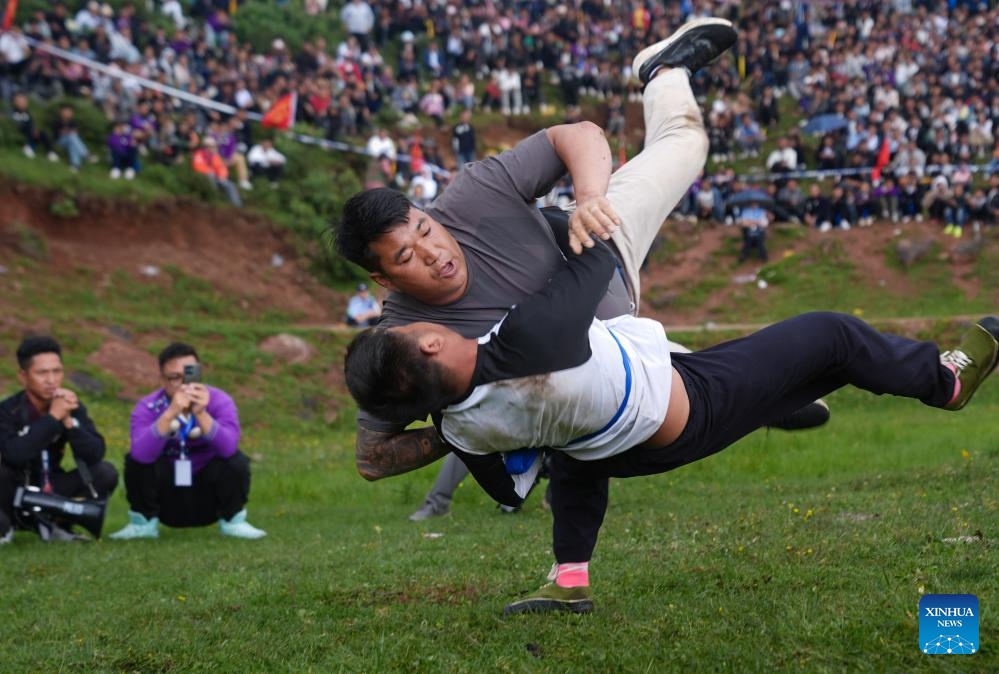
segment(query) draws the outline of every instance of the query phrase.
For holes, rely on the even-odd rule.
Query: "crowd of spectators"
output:
[[[437,193],[446,174],[432,167],[456,168],[476,156],[474,111],[493,110],[512,116],[558,110],[571,120],[584,101],[614,137],[626,133],[626,105],[641,96],[629,62],[641,47],[662,38],[692,16],[711,15],[733,18],[741,33],[736,47],[691,82],[704,105],[713,169],[707,180],[693,186],[681,212],[726,221],[726,194],[740,185],[729,168],[734,161],[765,171],[778,216],[826,228],[866,224],[874,218],[939,217],[952,226],[987,218],[993,189],[985,177],[999,166],[995,127],[999,119],[999,11],[994,0],[844,0],[837,2],[737,0],[686,0],[680,3],[516,0],[407,2],[392,0],[303,1],[307,14],[339,13],[344,39],[311,38],[293,50],[278,36],[261,52],[235,38],[231,0],[158,0],[151,4],[155,17],[139,21],[136,6],[60,1],[19,21],[0,38],[0,94],[6,102],[20,91],[42,100],[63,95],[88,97],[108,116],[108,153],[86,148],[65,123],[49,137],[36,126],[26,129],[25,153],[62,151],[76,168],[88,157],[108,156],[112,177],[133,177],[143,161],[186,162],[213,139],[217,156],[208,172],[235,204],[257,175],[274,184],[285,164],[272,147],[254,146],[248,114],[265,112],[288,91],[298,93],[297,121],[319,130],[328,139],[366,144],[371,158],[365,184],[396,184],[418,201]],[[130,75],[141,76],[239,109],[238,115],[224,115],[145,89]],[[28,45],[25,36],[110,65],[122,78],[95,72]],[[794,122],[825,114],[843,119],[842,127],[818,137],[803,133]],[[779,174],[818,169],[834,177],[814,188]],[[869,170],[887,143],[888,159],[881,181],[871,181]],[[422,126],[451,137],[451,153],[441,154],[435,139],[418,131]]]

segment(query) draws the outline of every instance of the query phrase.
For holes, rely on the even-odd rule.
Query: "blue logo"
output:
[[[979,601],[976,596],[969,594],[930,594],[922,596],[919,603],[919,638],[920,650],[926,654],[975,654],[979,649]]]

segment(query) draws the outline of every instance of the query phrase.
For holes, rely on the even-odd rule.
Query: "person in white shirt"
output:
[[[251,172],[255,175],[261,175],[267,178],[272,187],[276,186],[283,173],[284,167],[287,161],[286,157],[274,147],[272,139],[264,139],[258,144],[253,146],[250,150],[247,159]]]
[[[788,172],[796,169],[798,162],[797,153],[790,143],[789,139],[783,137],[778,139],[778,147],[769,154],[766,163],[767,170],[771,172]]]
[[[389,136],[386,128],[378,128],[375,134],[368,139],[366,146],[366,152],[369,156],[378,157],[383,154],[392,161],[396,160],[397,153],[395,143]]]

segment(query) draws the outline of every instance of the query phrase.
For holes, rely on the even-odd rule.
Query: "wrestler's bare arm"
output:
[[[361,476],[370,481],[376,480],[411,471],[430,464],[444,456],[450,451],[433,427],[422,428],[393,433],[375,431],[358,426],[355,447],[356,466]]]

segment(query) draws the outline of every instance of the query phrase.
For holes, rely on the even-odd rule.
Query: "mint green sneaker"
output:
[[[958,347],[950,351],[943,352],[940,357],[942,363],[953,368],[961,386],[957,397],[944,407],[949,410],[959,410],[965,406],[980,385],[991,373],[999,360],[999,318],[991,315],[980,320],[964,334]]]
[[[129,522],[125,527],[118,531],[109,535],[109,538],[117,540],[124,540],[146,538],[158,538],[158,525],[159,521],[157,517],[153,517],[148,519],[140,513],[129,511]]]
[[[220,519],[219,522],[220,530],[222,535],[245,539],[258,539],[265,536],[266,532],[255,527],[246,521],[247,515],[245,508],[228,520]]]
[[[503,615],[512,615],[524,613],[539,613],[562,612],[585,613],[592,611],[593,607],[589,586],[583,586],[568,588],[561,587],[552,582],[543,586],[533,593],[511,603],[504,608]]]

